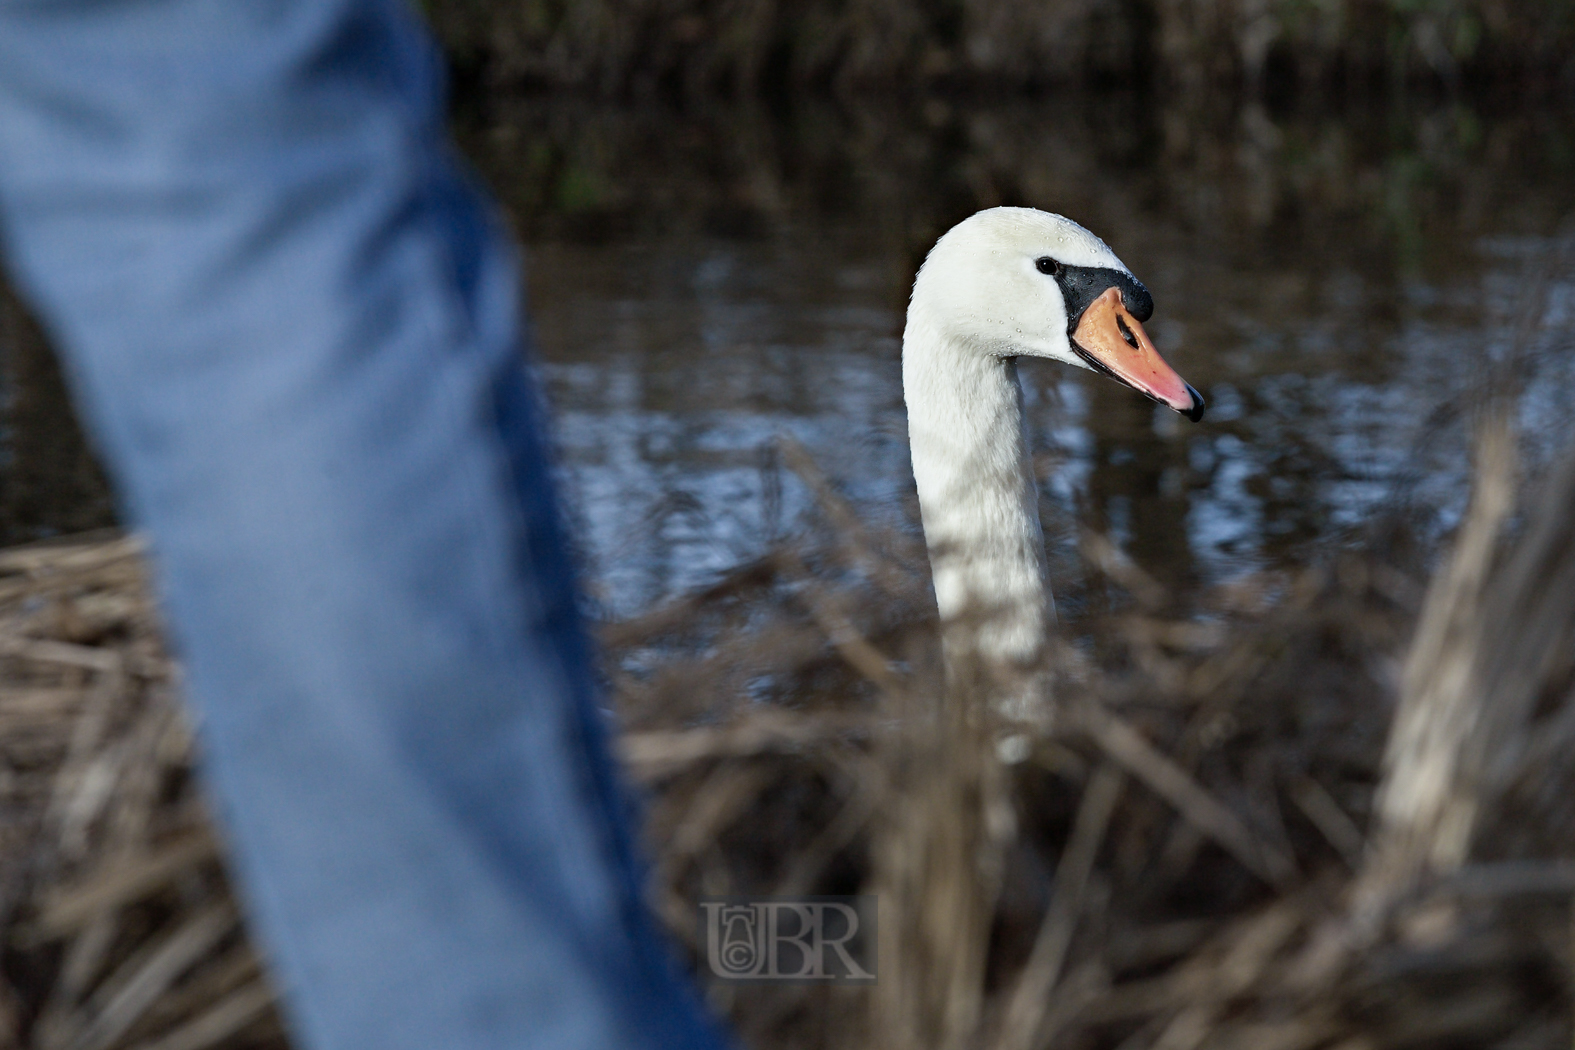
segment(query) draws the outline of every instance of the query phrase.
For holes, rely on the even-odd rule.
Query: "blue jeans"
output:
[[[537,394],[521,360],[520,279],[506,235],[452,153],[443,128],[440,64],[427,38],[398,0],[0,0],[0,220],[12,274],[63,349],[67,374],[129,517],[152,536],[162,597],[200,727],[209,785],[228,834],[243,892],[302,1045],[325,1050],[720,1047],[723,1041],[674,967],[643,906],[549,479]]]

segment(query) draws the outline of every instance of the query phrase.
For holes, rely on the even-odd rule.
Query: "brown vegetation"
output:
[[[1055,655],[1057,717],[1049,727],[1009,724],[941,688],[922,552],[910,536],[870,532],[801,454],[786,457],[820,498],[826,527],[675,604],[605,630],[609,679],[626,724],[620,747],[630,776],[648,792],[655,906],[689,947],[699,895],[879,892],[883,938],[878,988],[710,986],[752,1047],[1252,1048],[1567,1047],[1572,1007],[1570,750],[1574,747],[1575,457],[1521,486],[1505,423],[1483,424],[1475,499],[1450,556],[1427,591],[1376,556],[1350,553],[1300,572],[1242,579],[1185,607],[1095,534],[1085,538],[1085,562],[1110,599]],[[191,776],[191,750],[134,539],[82,539],[0,553],[0,912],[5,918],[0,1043],[30,1048],[195,1050],[284,1043],[257,960],[245,940]]]

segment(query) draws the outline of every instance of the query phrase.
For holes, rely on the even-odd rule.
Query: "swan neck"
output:
[[[1015,359],[997,357],[948,341],[915,301],[904,335],[903,372],[913,466],[949,666],[965,654],[988,664],[1012,664],[1024,669],[1039,663],[1053,611],[1047,590],[1043,535],[1039,517],[1037,491],[1024,432],[1023,406]]]

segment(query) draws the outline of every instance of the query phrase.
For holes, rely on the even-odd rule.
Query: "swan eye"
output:
[[[1043,274],[1054,276],[1061,270],[1061,264],[1051,257],[1046,256],[1036,260],[1036,266],[1039,272]]]

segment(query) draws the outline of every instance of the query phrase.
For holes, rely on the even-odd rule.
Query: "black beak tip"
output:
[[[1186,384],[1186,388],[1192,399],[1192,404],[1191,408],[1181,413],[1194,423],[1199,422],[1204,416],[1206,407],[1204,399],[1200,393],[1190,384]]]

